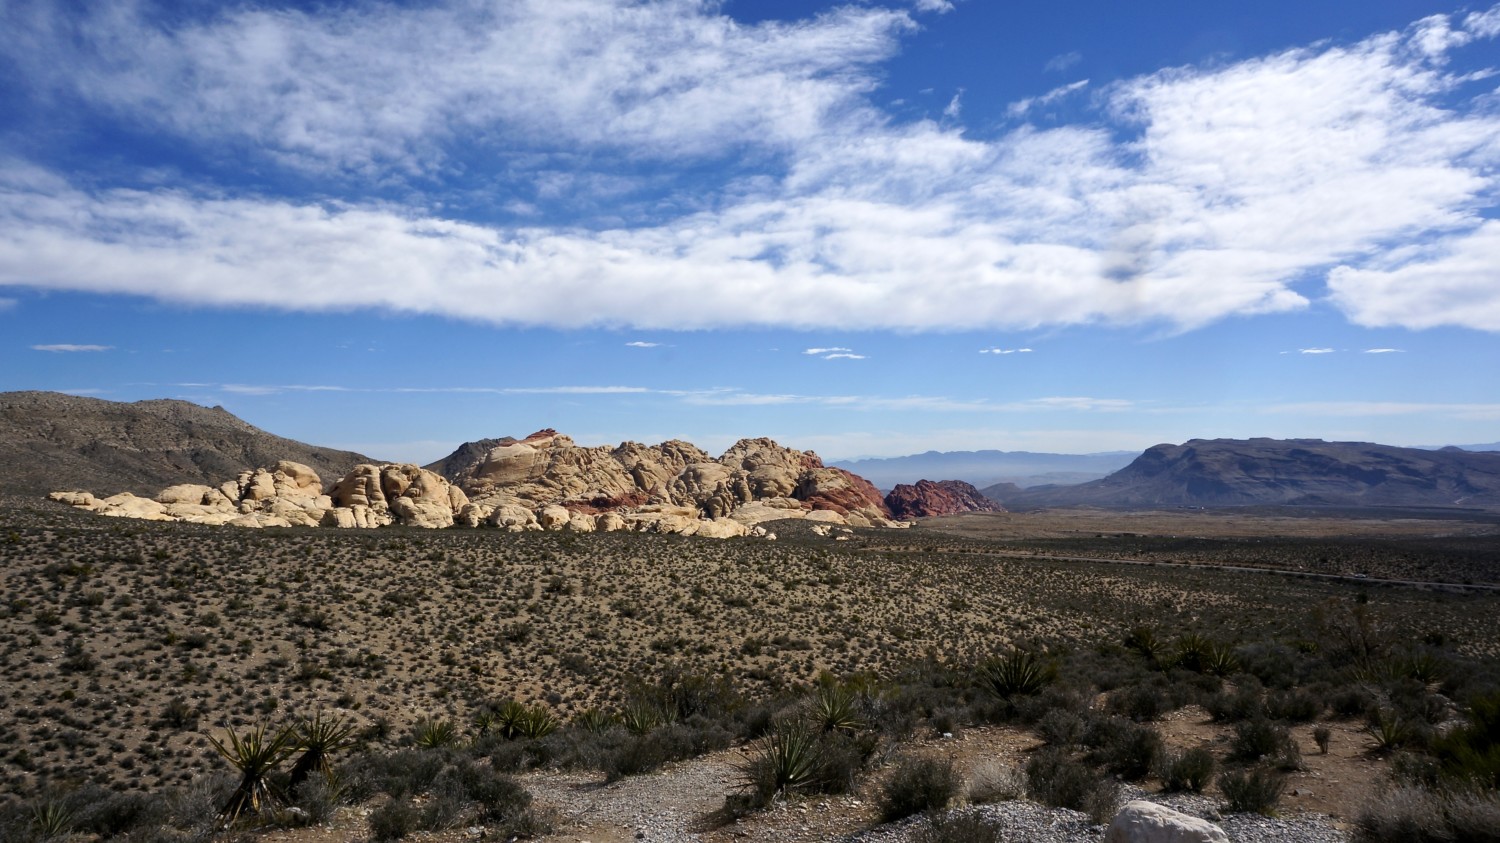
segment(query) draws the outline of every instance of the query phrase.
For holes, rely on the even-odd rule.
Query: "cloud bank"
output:
[[[949,8],[928,0],[906,9],[856,5],[800,22],[740,25],[709,0],[533,2],[493,5],[454,1],[426,7],[331,7],[320,13],[250,4],[196,18],[126,3],[74,15],[6,4],[0,60],[25,86],[28,119],[60,122],[71,107],[212,157],[223,154],[273,175],[248,190],[184,169],[82,176],[10,150],[0,167],[0,286],[135,295],[184,304],[323,311],[365,308],[517,325],[673,329],[755,326],[923,331],[1150,324],[1190,331],[1226,318],[1299,310],[1324,297],[1358,325],[1500,330],[1500,222],[1484,218],[1500,197],[1500,112],[1484,75],[1448,70],[1454,52],[1500,35],[1500,10],[1429,19],[1354,43],[1313,45],[1223,66],[1179,68],[1092,88],[1090,121],[1048,128],[1024,124],[989,139],[929,121],[898,123],[867,97],[919,13]],[[503,222],[500,207],[542,215],[561,196],[607,209],[575,224]],[[444,208],[474,175],[497,194],[482,211]],[[608,203],[658,183],[670,194],[648,212]],[[710,185],[682,181],[711,163],[728,174]]]

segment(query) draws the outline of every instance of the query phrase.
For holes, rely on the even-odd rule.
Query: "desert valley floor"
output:
[[[1028,648],[1064,660],[1062,684],[1089,690],[1083,707],[1132,714],[1121,699],[1133,680],[1142,629],[1168,640],[1205,640],[1237,649],[1238,670],[1202,674],[1201,689],[1134,720],[1155,724],[1168,748],[1225,747],[1234,720],[1210,715],[1206,693],[1229,694],[1263,663],[1360,645],[1397,659],[1431,658],[1439,665],[1419,690],[1436,723],[1456,716],[1455,687],[1493,679],[1500,655],[1500,518],[1482,513],[1227,511],[985,513],[928,520],[910,529],[814,530],[809,523],[778,523],[776,541],[626,534],[505,533],[492,530],[237,529],[107,519],[39,501],[9,499],[0,511],[0,656],[6,681],[0,707],[5,792],[18,799],[85,784],[146,794],[186,788],[228,770],[209,740],[259,724],[336,714],[372,746],[397,748],[426,726],[444,721],[470,731],[478,713],[502,699],[547,710],[561,723],[626,711],[642,691],[688,676],[731,684],[745,705],[784,706],[829,676],[934,688],[934,706],[913,706],[899,748],[882,748],[869,775],[840,797],[806,797],[725,826],[769,839],[809,826],[808,813],[831,816],[826,834],[843,837],[878,824],[871,793],[884,760],[906,753],[951,757],[964,770],[1006,762],[1019,769],[1042,744],[1035,719],[986,718],[978,692],[941,684],[993,654]],[[1289,729],[1304,759],[1279,810],[1287,818],[1309,811],[1346,820],[1389,781],[1392,756],[1371,739],[1367,716],[1324,703]],[[717,785],[694,788],[679,812],[700,827],[736,787],[730,758],[745,756],[745,743],[685,764],[717,764]],[[587,810],[551,806],[556,840],[608,839],[645,820],[587,823]],[[548,773],[545,763],[521,764],[540,807],[572,771]],[[1332,675],[1288,678],[1288,685],[1336,696],[1355,680]],[[1313,748],[1319,723],[1333,734],[1329,753]],[[1130,786],[1155,789],[1150,773]]]

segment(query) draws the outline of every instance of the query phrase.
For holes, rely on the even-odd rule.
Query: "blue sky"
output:
[[[390,459],[431,461],[465,440],[558,428],[586,445],[685,438],[715,452],[741,437],[766,435],[831,459],[940,450],[1128,451],[1194,437],[1310,437],[1421,445],[1497,441],[1500,428],[1500,6],[1410,2],[1256,3],[739,2],[586,0],[402,3],[0,2],[0,389],[52,389],[119,400],[170,397],[219,405],[274,433]]]

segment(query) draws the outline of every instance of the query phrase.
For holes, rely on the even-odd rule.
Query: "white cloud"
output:
[[[1467,15],[1464,21],[1464,28],[1478,37],[1491,38],[1500,35],[1500,4],[1482,12],[1474,12]]]
[[[826,355],[821,358],[827,360],[840,359],[847,359],[858,360],[867,359],[866,355],[844,352],[839,352]]]
[[[1330,299],[1356,323],[1368,326],[1397,326],[1416,328],[1455,325],[1490,331],[1500,330],[1500,283],[1497,279],[1497,269],[1500,265],[1500,221],[1490,219],[1474,229],[1440,239],[1426,246],[1397,249],[1361,268],[1340,265],[1329,273]]]
[[[818,356],[833,353],[844,353],[851,352],[852,349],[841,347],[831,347],[827,348],[808,348],[801,353],[805,355]]]
[[[1367,349],[1362,353],[1371,354],[1403,353],[1403,349],[1389,348],[1370,348],[1372,349]]]
[[[903,124],[877,111],[866,97],[911,21],[907,12],[853,5],[801,23],[738,25],[707,1],[462,4],[356,6],[317,15],[236,7],[210,20],[147,26],[132,4],[113,5],[59,29],[6,39],[0,49],[38,88],[64,92],[191,145],[267,150],[283,166],[367,175],[378,185],[443,172],[447,150],[587,158],[599,153],[671,163],[760,155],[768,170],[670,218],[589,228],[464,222],[424,204],[298,201],[196,188],[115,189],[14,163],[0,167],[0,285],[138,295],[191,304],[329,311],[368,308],[524,325],[689,329],[728,326],[915,330],[1028,329],[1043,325],[1160,323],[1184,331],[1234,316],[1298,310],[1322,293],[1307,282],[1326,274],[1329,300],[1361,325],[1500,327],[1500,292],[1483,268],[1498,265],[1500,226],[1479,216],[1500,194],[1500,113],[1468,99],[1463,79],[1444,70],[1447,51],[1500,30],[1496,9],[1465,17],[1462,31],[1434,18],[1353,44],[1314,46],[1221,66],[1176,68],[1099,89],[1099,119],[1047,129],[1027,126],[981,141],[930,121]],[[552,170],[559,195],[618,196],[621,180]],[[1083,88],[1086,79],[1027,100],[1024,110]]]
[[[961,115],[962,106],[961,101],[963,90],[961,89],[955,93],[943,112],[944,117],[957,120]]]
[[[394,4],[327,6],[317,12],[236,5],[214,13],[154,15],[146,3],[108,4],[82,15],[68,10],[16,18],[30,30],[11,34],[2,50],[25,69],[29,80],[196,139],[247,141],[294,168],[356,171],[441,169],[444,144],[456,137],[504,137],[510,150],[540,151],[579,144],[651,156],[719,154],[721,143],[788,144],[820,131],[831,114],[855,105],[872,82],[859,68],[893,55],[898,34],[914,25],[907,11],[849,6],[801,22],[742,25],[719,13],[714,0],[475,3],[453,0],[409,8]]]
[[[1008,106],[1007,111],[1008,115],[1014,118],[1022,118],[1036,107],[1048,105],[1076,92],[1081,91],[1089,85],[1089,79],[1084,79],[1066,85],[1055,88],[1039,96],[1022,99]]]
[[[642,341],[632,341],[625,344],[627,347],[640,348],[656,348],[661,346],[662,343]]]
[[[996,347],[982,349],[978,352],[982,354],[1007,355],[1021,353],[1030,353],[1034,350],[1027,348],[1004,349]]]
[[[1298,350],[1300,354],[1307,355],[1319,355],[1335,353],[1335,349],[1324,347],[1311,347],[1309,348],[1302,348]]]
[[[1082,54],[1076,51],[1065,53],[1054,56],[1047,61],[1044,66],[1044,70],[1050,72],[1062,72],[1076,65],[1082,61]]]
[[[918,11],[927,12],[946,13],[954,10],[954,6],[951,0],[914,0],[914,6]]]
[[[87,344],[44,344],[42,345],[32,345],[30,349],[39,351],[57,353],[100,352],[112,350],[114,346]]]

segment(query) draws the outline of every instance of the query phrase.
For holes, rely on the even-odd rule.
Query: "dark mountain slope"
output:
[[[1247,440],[1192,440],[1182,445],[1159,445],[1149,449],[1127,467],[1103,479],[1073,486],[1035,488],[998,497],[1009,508],[1084,505],[1107,507],[1285,505],[1392,506],[1450,506],[1500,508],[1500,453],[1471,452],[1451,447],[1435,451],[1361,443],[1296,440],[1251,439]]]
[[[208,408],[178,400],[150,400],[126,403],[47,392],[0,392],[0,493],[35,496],[62,489],[84,489],[109,494],[123,490],[150,496],[166,486],[182,483],[218,484],[249,468],[272,466],[282,458],[309,465],[328,483],[340,477],[358,463],[375,461],[357,453],[314,446],[266,433],[218,407]]]

